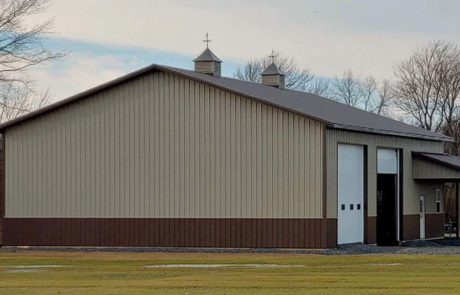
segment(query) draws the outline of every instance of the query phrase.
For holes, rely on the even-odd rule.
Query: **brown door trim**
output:
[[[403,222],[403,211],[404,213],[403,206],[403,199],[404,195],[403,195],[404,169],[403,165],[404,161],[404,152],[402,148],[400,148],[399,150],[398,148],[399,158],[399,164],[398,162],[399,168],[399,181],[398,179],[399,185],[398,197],[399,199],[399,213],[398,211],[399,218],[398,216],[399,222],[399,240],[400,242],[404,240],[403,229],[404,231]]]
[[[369,146],[365,145],[363,151],[364,160],[363,163],[364,167],[363,172],[364,170],[363,189],[363,203],[364,201],[363,208],[364,212],[363,216],[364,220],[364,243],[368,244],[369,239],[368,238],[368,147]]]

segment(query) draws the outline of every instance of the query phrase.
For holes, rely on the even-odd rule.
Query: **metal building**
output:
[[[207,48],[195,61],[195,71],[153,65],[1,125],[2,142],[0,157],[0,245],[62,246],[280,247],[297,248],[325,248],[347,243],[396,244],[400,241],[443,236],[443,182],[460,180],[460,160],[443,154],[444,144],[450,138],[306,93],[284,89],[284,76],[273,63],[263,74],[262,84],[221,77],[221,61]]]

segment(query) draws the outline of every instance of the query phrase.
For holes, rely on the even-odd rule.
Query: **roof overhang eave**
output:
[[[450,137],[442,135],[436,136],[432,136],[410,133],[398,132],[394,131],[381,129],[365,128],[358,126],[339,124],[332,124],[332,128],[337,129],[351,131],[371,134],[382,135],[395,136],[409,138],[427,140],[433,141],[448,142],[454,142],[454,139]]]
[[[426,155],[428,153],[416,152],[412,152],[412,154],[414,157],[418,157],[425,160],[441,165],[454,169],[460,171],[460,165],[458,165],[446,162]],[[443,154],[437,154],[440,155],[445,155]],[[452,157],[454,157],[453,155]]]

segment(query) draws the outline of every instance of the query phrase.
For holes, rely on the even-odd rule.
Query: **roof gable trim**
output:
[[[153,71],[159,71],[171,73],[195,81],[245,97],[259,102],[268,105],[326,124],[327,127],[342,129],[359,132],[390,135],[436,141],[453,141],[453,139],[444,135],[434,136],[419,134],[399,132],[394,130],[390,130],[367,128],[360,126],[354,126],[334,123],[318,117],[308,114],[285,105],[278,104],[272,101],[268,101],[243,92],[239,91],[218,83],[214,83],[198,76],[189,74],[179,69],[153,64],[139,70],[100,85],[57,102],[31,112],[15,119],[0,124],[0,132],[4,132],[5,129],[53,110],[78,100],[94,94]]]
[[[51,104],[38,109],[12,120],[0,124],[0,132],[4,132],[8,128],[54,110],[71,103],[108,89],[109,88],[151,72],[158,71],[170,73],[201,83],[236,94],[237,95],[251,99],[261,103],[275,107],[325,124],[332,127],[332,123],[321,119],[306,115],[298,111],[265,101],[234,90],[230,88],[224,87],[210,83],[197,77],[193,77],[174,70],[173,68],[166,67],[154,64],[152,64],[139,70],[99,85],[77,94]]]

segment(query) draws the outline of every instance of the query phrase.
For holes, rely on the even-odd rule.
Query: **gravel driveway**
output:
[[[375,254],[392,254],[399,255],[403,254],[416,255],[455,255],[460,254],[460,239],[438,239],[440,240],[418,241],[413,241],[405,242],[400,246],[383,247],[372,245],[359,244],[339,246],[337,249],[323,249],[319,250],[309,249],[247,249],[225,248],[172,248],[164,247],[160,248],[150,247],[4,247],[0,248],[0,252],[40,251],[84,252],[144,252],[191,253],[270,253],[309,254],[332,255],[352,255]]]
[[[353,245],[341,246],[337,249],[324,250],[330,255],[339,255],[348,254],[352,255],[363,254],[410,254],[433,255],[455,255],[460,254],[460,239],[438,239],[440,240],[414,241],[403,242],[402,246],[385,247],[381,247],[373,245]]]

